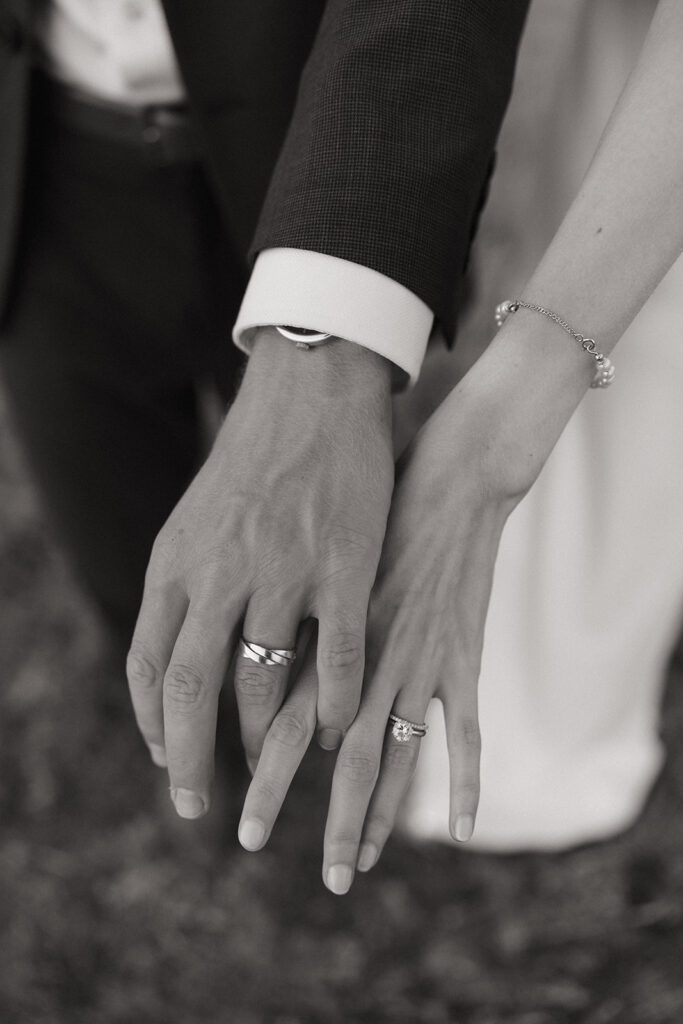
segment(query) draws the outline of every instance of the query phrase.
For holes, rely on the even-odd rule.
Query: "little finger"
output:
[[[481,740],[476,705],[464,705],[455,695],[443,694],[443,700],[450,768],[450,804],[449,827],[452,837],[459,842],[466,842],[471,838],[474,829],[480,793],[480,766]]]
[[[133,707],[138,727],[147,745],[153,762],[160,767],[166,767],[167,761],[165,746],[163,708],[163,679],[187,610],[188,600],[184,589],[176,584],[156,579],[150,564],[144,591],[143,598],[126,663],[126,673]]]

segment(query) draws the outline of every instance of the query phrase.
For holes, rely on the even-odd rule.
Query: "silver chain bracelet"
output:
[[[564,320],[557,314],[542,306],[527,302],[520,299],[502,301],[496,308],[495,315],[496,324],[500,328],[510,313],[514,313],[521,307],[540,313],[554,322],[574,338],[581,346],[583,350],[595,360],[596,366],[595,372],[590,388],[606,388],[613,382],[615,375],[615,367],[609,358],[602,353],[598,351],[595,340],[576,331]]]

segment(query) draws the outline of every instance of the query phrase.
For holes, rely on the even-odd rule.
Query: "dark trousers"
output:
[[[0,367],[15,420],[49,513],[82,578],[113,625],[126,632],[131,630],[138,610],[146,564],[155,535],[188,484],[202,455],[202,425],[197,392],[207,384],[228,399],[242,361],[229,335],[245,282],[244,267],[232,251],[201,160],[159,166],[143,148],[93,137],[62,125],[38,85],[34,94],[23,225],[10,311],[0,337]]]

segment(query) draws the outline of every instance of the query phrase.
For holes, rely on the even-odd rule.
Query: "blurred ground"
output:
[[[200,828],[175,821],[168,811],[160,773],[150,765],[133,726],[123,685],[106,654],[104,638],[46,530],[0,406],[0,923],[1,933],[0,1020],[5,1024],[323,1024],[503,1024],[677,1024],[683,1020],[683,695],[680,666],[673,666],[664,719],[670,762],[639,825],[619,840],[559,856],[492,857],[394,842],[373,874],[359,878],[348,898],[329,896],[319,878],[328,763],[320,753],[312,758],[268,851],[250,856],[239,849],[234,835],[242,782],[224,790],[217,803],[226,811]]]

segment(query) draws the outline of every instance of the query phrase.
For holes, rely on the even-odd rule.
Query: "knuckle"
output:
[[[418,745],[412,741],[406,744],[390,743],[386,749],[384,757],[385,763],[388,768],[411,772],[414,768],[417,761],[419,750]]]
[[[208,695],[208,685],[200,673],[188,666],[174,665],[168,669],[164,682],[164,693],[165,705],[170,712],[181,715],[194,713],[204,705]]]
[[[370,575],[376,566],[382,542],[360,530],[338,525],[326,535],[326,557],[323,561],[322,567],[328,578],[340,572],[349,573],[364,578]]]
[[[355,748],[341,751],[338,758],[337,769],[343,778],[353,783],[365,785],[373,785],[378,776],[379,768],[379,760],[373,753]]]
[[[183,529],[176,530],[169,521],[158,533],[153,544],[150,557],[150,569],[162,571],[175,562],[178,555],[178,551],[183,539]]]
[[[270,672],[254,667],[242,667],[235,674],[235,687],[238,698],[245,704],[256,706],[261,706],[271,703],[276,692],[277,686],[277,679]]]
[[[335,849],[340,853],[343,851],[352,852],[357,850],[360,839],[360,833],[357,831],[351,831],[347,828],[343,828],[334,830],[330,833],[328,843],[330,847]]]
[[[474,691],[481,672],[482,650],[481,646],[467,645],[466,648],[459,652],[457,660],[457,669],[459,677],[467,683],[468,688]]]
[[[257,773],[253,778],[250,790],[250,800],[254,800],[259,805],[264,804],[271,805],[275,804],[279,805],[282,799],[282,794],[281,789],[276,779],[265,775],[260,775]]]
[[[181,779],[187,782],[192,782],[196,785],[200,785],[199,780],[208,777],[210,780],[213,776],[213,769],[207,765],[200,752],[185,751],[175,752],[172,761],[172,771],[175,779]]]
[[[454,790],[459,798],[469,798],[474,800],[478,799],[480,788],[478,778],[464,778],[466,779],[456,780]]]
[[[460,727],[460,737],[465,746],[473,752],[478,752],[481,748],[481,736],[479,724],[476,718],[467,717],[462,720]]]
[[[394,817],[383,812],[373,811],[372,815],[369,819],[366,826],[365,831],[368,837],[372,836],[376,839],[383,839],[392,832],[394,825]]]
[[[271,735],[274,740],[289,747],[301,747],[307,745],[312,735],[312,728],[304,715],[298,710],[291,708],[284,708],[275,718],[271,727]]]
[[[360,638],[357,634],[346,632],[336,634],[329,638],[321,648],[319,656],[321,667],[329,672],[335,672],[344,675],[361,670],[362,666],[364,653],[363,644]]]
[[[161,676],[161,672],[150,657],[138,651],[131,650],[127,656],[126,667],[126,673],[130,686],[138,690],[145,690],[152,689],[158,682]]]

